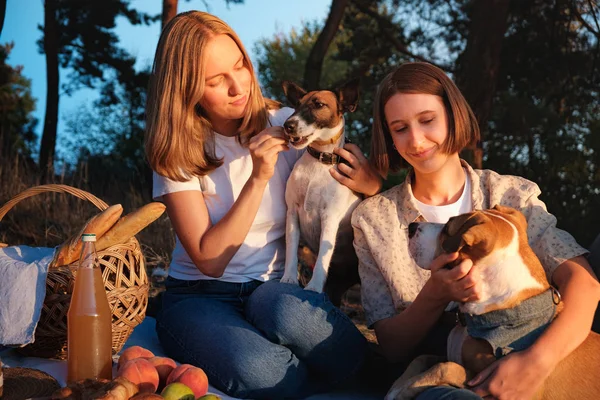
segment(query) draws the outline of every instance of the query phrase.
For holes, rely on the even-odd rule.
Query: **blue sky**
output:
[[[213,13],[225,21],[237,32],[248,51],[252,54],[255,43],[260,39],[272,37],[277,32],[287,33],[293,28],[299,28],[304,21],[325,20],[331,4],[330,0],[247,0],[241,5],[231,4],[227,6],[225,0],[179,0],[179,12],[196,9]],[[14,47],[8,60],[9,65],[23,65],[23,75],[32,80],[32,94],[37,99],[35,116],[39,121],[36,131],[41,135],[45,110],[46,78],[44,55],[39,53],[36,42],[42,35],[37,25],[43,25],[43,0],[8,0],[4,25],[0,38],[0,43],[14,42]],[[151,65],[160,31],[160,22],[150,26],[132,26],[123,18],[118,21],[116,30],[121,42],[121,46],[138,58],[138,67]],[[90,103],[98,96],[94,90],[82,89],[70,97],[63,95],[60,99],[58,136],[64,127],[65,116],[75,111],[83,103]],[[163,0],[132,0],[130,4],[135,9],[152,14],[160,13]],[[61,72],[61,84],[65,82],[68,70]]]

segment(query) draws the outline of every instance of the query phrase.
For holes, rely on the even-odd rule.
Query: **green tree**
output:
[[[35,101],[31,93],[31,81],[22,75],[22,67],[14,67],[7,64],[7,59],[13,47],[12,43],[0,46],[0,159],[11,159],[14,155],[18,154],[27,158],[31,156],[32,147],[36,136],[34,131],[37,121],[32,114],[35,109]]]
[[[129,0],[110,0],[99,2],[91,0],[44,0],[44,26],[39,28],[43,31],[43,38],[39,41],[40,51],[46,55],[47,88],[46,110],[40,150],[40,165],[42,172],[42,179],[46,179],[53,170],[58,118],[59,92],[60,86],[59,67],[70,69],[69,80],[62,88],[68,95],[82,86],[93,88],[105,79],[106,69],[131,70],[135,60],[122,49],[118,47],[118,39],[113,31],[117,16],[124,16],[133,24],[150,23],[157,19],[129,8]]]
[[[329,46],[324,58],[318,87],[332,89],[338,87],[347,80],[357,77],[361,79],[359,106],[356,112],[347,115],[348,131],[349,138],[368,153],[370,142],[370,133],[373,97],[376,85],[393,64],[404,58],[394,46],[390,47],[389,43],[384,35],[379,34],[382,19],[390,22],[392,16],[391,9],[383,8],[376,19],[357,8],[354,2],[349,2],[346,8],[338,30]],[[305,22],[299,32],[293,30],[288,33],[278,33],[274,38],[261,40],[255,47],[259,77],[266,94],[285,103],[285,99],[281,87],[281,81],[290,80],[301,83],[307,74],[307,61],[322,31],[321,25],[316,22]]]
[[[331,80],[323,77],[321,87],[354,76],[361,76],[361,99],[358,112],[351,116],[351,133],[364,150],[368,149],[372,110],[372,97],[379,80],[394,66],[405,61],[423,60],[437,64],[454,78],[475,111],[483,132],[479,156],[484,166],[502,173],[522,175],[538,183],[542,191],[542,199],[559,220],[559,226],[571,232],[583,245],[588,244],[600,229],[600,212],[594,204],[600,204],[600,130],[600,13],[597,3],[586,0],[523,0],[518,2],[470,0],[384,1],[349,0],[339,29],[325,57],[324,74],[335,72],[341,76]],[[271,95],[281,99],[280,82],[284,79],[301,80],[301,71],[319,29],[317,23],[304,25],[302,32],[279,33],[276,38],[263,40],[257,48],[261,81]]]
[[[294,28],[287,34],[278,32],[273,38],[260,40],[255,46],[254,51],[256,55],[258,75],[266,95],[281,102],[286,102],[281,83],[285,80],[290,80],[302,85],[305,69],[305,64],[310,52],[318,38],[321,29],[318,23],[305,22],[298,33]],[[329,87],[344,80],[348,69],[348,63],[334,59],[333,54],[337,54],[337,43],[342,34],[338,33],[336,41],[331,46],[328,54],[325,58],[323,71],[320,79],[322,87]]]
[[[139,72],[131,71],[125,74],[112,73],[114,79],[107,79],[101,90],[101,97],[92,103],[81,107],[78,111],[67,118],[65,136],[61,139],[62,147],[72,149],[65,162],[74,165],[87,165],[87,179],[93,182],[99,192],[114,191],[119,186],[121,193],[128,192],[129,188],[134,188],[136,192],[150,195],[151,181],[151,173],[145,159],[143,142],[145,122],[144,118],[146,98],[146,87],[150,72],[148,68]]]
[[[490,136],[486,144],[486,165],[527,177],[539,184],[543,192],[543,199],[565,229],[573,233],[582,244],[589,244],[600,230],[600,213],[596,210],[600,200],[599,158],[600,90],[600,70],[598,66],[600,59],[598,35],[584,26],[580,19],[598,20],[600,12],[597,6],[590,9],[588,1],[536,1],[531,0],[511,4],[510,24],[503,48],[498,95],[490,126]]]

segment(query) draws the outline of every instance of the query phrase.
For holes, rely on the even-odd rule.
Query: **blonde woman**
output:
[[[479,129],[473,112],[456,86],[441,69],[426,63],[405,63],[394,70],[381,82],[375,99],[372,156],[377,168],[384,175],[405,166],[411,167],[405,182],[385,192],[363,201],[355,211],[352,218],[361,279],[362,301],[369,325],[373,326],[382,349],[391,361],[406,361],[415,355],[419,347],[436,348],[435,333],[444,331],[444,323],[451,315],[443,312],[451,309],[453,302],[477,301],[482,290],[481,277],[471,269],[473,263],[468,259],[452,269],[443,268],[459,254],[443,254],[432,262],[430,271],[419,268],[408,252],[408,225],[416,220],[444,223],[453,216],[475,210],[487,209],[499,204],[519,209],[527,217],[529,242],[545,269],[549,280],[558,288],[564,301],[564,311],[537,336],[531,336],[532,345],[506,355],[483,371],[470,382],[472,391],[443,387],[430,389],[419,395],[418,400],[495,398],[506,399],[530,399],[559,361],[575,349],[587,337],[600,296],[600,286],[585,257],[587,251],[576,243],[572,236],[556,227],[556,218],[547,212],[537,185],[521,177],[502,175],[490,170],[475,170],[459,158],[459,151],[479,139]]]
[[[161,309],[157,316],[157,332],[164,350],[179,362],[194,364],[204,369],[212,385],[232,396],[255,399],[296,398],[327,390],[348,379],[361,366],[366,344],[364,338],[349,319],[329,302],[325,295],[303,290],[296,286],[277,282],[283,273],[286,205],[284,195],[286,181],[300,153],[288,147],[281,126],[293,111],[263,97],[249,57],[239,39],[230,27],[213,15],[196,11],[179,14],[166,25],[161,35],[154,62],[147,107],[146,155],[154,172],[153,196],[164,201],[177,237]],[[349,146],[338,153],[352,163],[346,177],[334,170],[332,175],[351,188],[367,195],[379,191],[380,180],[356,146]]]

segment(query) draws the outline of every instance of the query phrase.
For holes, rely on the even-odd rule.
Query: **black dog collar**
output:
[[[307,148],[307,152],[316,159],[320,162],[324,164],[333,165],[340,163],[347,164],[345,165],[350,165],[348,161],[344,158],[334,153],[325,152],[321,152],[309,146]],[[347,138],[345,143],[351,143]]]
[[[343,158],[338,155],[334,153],[325,152],[321,152],[309,146],[307,149],[308,153],[322,163],[331,165],[338,164]]]

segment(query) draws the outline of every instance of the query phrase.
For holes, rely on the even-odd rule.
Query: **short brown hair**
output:
[[[394,148],[392,139],[385,116],[384,109],[386,104],[390,98],[399,93],[436,95],[442,98],[448,121],[448,136],[442,147],[443,153],[451,154],[459,152],[467,146],[475,143],[479,140],[480,134],[478,123],[473,112],[460,91],[449,77],[439,68],[424,62],[403,63],[384,78],[378,87],[374,103],[374,115],[371,152],[371,159],[375,168],[385,177],[389,170],[396,171],[406,166],[406,162]]]
[[[148,162],[154,171],[173,180],[184,181],[192,177],[205,175],[221,165],[223,161],[214,155],[214,134],[211,123],[204,116],[200,104],[204,91],[205,72],[204,63],[206,46],[209,40],[215,36],[224,34],[230,37],[237,45],[242,53],[245,67],[249,69],[252,79],[248,103],[241,124],[238,139],[241,143],[266,128],[268,120],[268,108],[277,108],[276,103],[263,98],[258,81],[249,57],[238,36],[227,24],[215,16],[204,12],[190,11],[179,14],[169,21],[162,31],[157,48],[150,79],[146,109],[146,126],[145,149]]]

